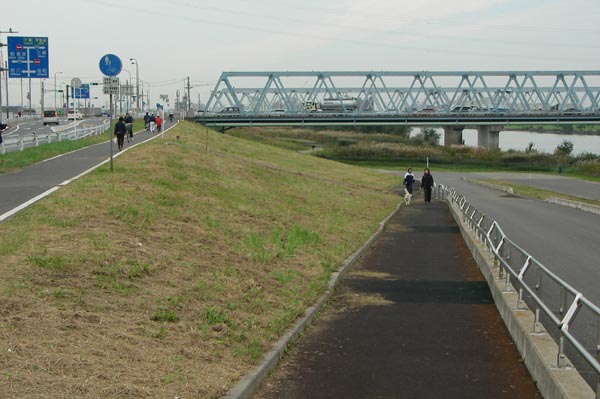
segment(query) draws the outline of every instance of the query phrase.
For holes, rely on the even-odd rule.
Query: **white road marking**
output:
[[[72,178],[64,181],[46,191],[5,213],[0,216],[0,222],[2,222],[6,219],[23,209],[44,198],[60,188],[62,186],[67,185],[73,181],[89,173],[99,167],[111,161],[109,157],[103,161]],[[177,123],[173,123],[169,128],[158,134],[136,144],[123,149],[122,151],[114,154],[113,159],[123,154],[127,151],[137,146],[162,136],[164,138],[165,133],[177,125]],[[58,158],[68,154],[62,154],[50,159]],[[105,144],[103,142],[95,145]],[[71,153],[76,152],[77,150],[70,152]]]

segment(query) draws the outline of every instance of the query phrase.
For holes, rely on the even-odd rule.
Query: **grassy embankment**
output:
[[[55,142],[48,144],[44,144],[37,147],[28,148],[23,151],[19,151],[9,152],[0,156],[0,174],[31,165],[53,157],[62,154],[79,149],[103,142],[108,140],[109,132],[77,140],[66,140],[59,142]],[[136,120],[134,123],[134,133],[144,128],[144,120]],[[111,127],[111,132],[114,130]]]
[[[167,134],[165,140],[155,140],[131,150],[116,160],[112,175],[105,166],[63,188],[0,225],[0,364],[0,397],[109,397],[218,398],[261,359],[264,353],[324,290],[330,274],[377,229],[379,223],[395,206],[399,198],[389,192],[398,178],[209,131],[208,152],[204,152],[206,129],[185,122]]]

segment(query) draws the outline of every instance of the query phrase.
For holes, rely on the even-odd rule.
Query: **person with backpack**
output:
[[[155,113],[152,113],[149,118],[149,127],[150,133],[154,133],[155,130],[156,118],[154,114]]]
[[[120,152],[123,148],[125,135],[127,130],[123,117],[119,117],[119,121],[115,124],[114,133],[117,139],[118,149]]]
[[[126,126],[127,132],[127,142],[130,142],[130,140],[133,140],[133,126],[134,120],[131,114],[130,113],[126,113],[126,115],[124,119],[124,122]]]

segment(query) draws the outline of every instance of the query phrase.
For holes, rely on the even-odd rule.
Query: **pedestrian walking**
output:
[[[149,124],[150,120],[150,116],[148,112],[147,111],[143,118],[144,119],[145,127],[146,130],[149,130],[150,126]]]
[[[0,145],[3,141],[2,135],[2,131],[3,131],[9,127],[7,124],[1,123],[0,124]]]
[[[156,118],[153,112],[150,116],[149,120],[150,132],[153,133],[154,133],[155,130]]]
[[[434,181],[433,177],[430,172],[429,168],[425,168],[424,171],[423,177],[421,179],[421,188],[423,189],[424,193],[424,199],[425,203],[431,203],[431,198],[432,190],[434,185]]]
[[[173,118],[174,116],[172,112],[170,112],[169,115],[169,122],[171,123],[173,122]]]
[[[558,170],[559,175],[562,175],[563,173],[563,167],[562,162],[560,165],[559,163]]]
[[[408,168],[407,171],[404,176],[404,180],[403,183],[406,188],[406,189],[410,195],[413,191],[413,187],[415,179],[412,168]]]
[[[117,138],[118,150],[121,151],[123,147],[124,143],[124,139],[127,131],[126,126],[124,122],[124,118],[123,117],[119,117],[119,119],[115,126],[114,130],[114,134]]]
[[[134,120],[131,114],[130,113],[126,113],[126,115],[124,119],[124,122],[126,126],[127,136],[127,142],[130,142],[130,140],[133,140],[133,126]]]
[[[160,133],[162,128],[163,121],[159,114],[158,116],[157,114],[156,118],[156,122],[157,132]]]

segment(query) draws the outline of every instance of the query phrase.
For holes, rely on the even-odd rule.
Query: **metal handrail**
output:
[[[567,366],[565,351],[565,338],[576,351],[596,373],[597,377],[596,388],[596,398],[600,399],[600,307],[593,303],[574,288],[555,274],[526,251],[505,235],[498,222],[479,211],[454,189],[440,184],[437,188],[438,198],[445,199],[456,204],[461,211],[463,218],[494,256],[495,263],[499,266],[499,278],[506,278],[506,286],[509,291],[512,284],[519,292],[516,309],[520,309],[523,302],[523,292],[527,293],[535,305],[535,311],[534,332],[540,333],[540,310],[544,313],[559,332],[557,362],[557,367],[563,367]],[[598,320],[598,331],[596,339],[596,353],[595,357],[574,335],[570,329],[583,307]],[[541,282],[544,275],[557,285],[560,290],[560,300],[559,317],[541,297]],[[518,265],[520,269],[511,264],[511,256],[503,257],[501,252],[506,246],[522,258],[526,258],[525,263]],[[532,287],[525,280],[525,276],[530,269],[535,269],[537,273],[536,284]],[[484,220],[492,222],[486,229],[482,224]],[[567,298],[570,294],[573,298],[569,304]],[[508,276],[503,277],[506,271]]]
[[[41,144],[46,144],[57,141],[70,140],[75,140],[104,133],[110,128],[110,124],[108,120],[106,120],[100,125],[82,128],[70,127],[60,132],[53,133],[39,134],[35,132],[17,137],[5,137],[0,145],[0,154],[5,154],[11,151],[22,151],[27,148],[39,146]]]

